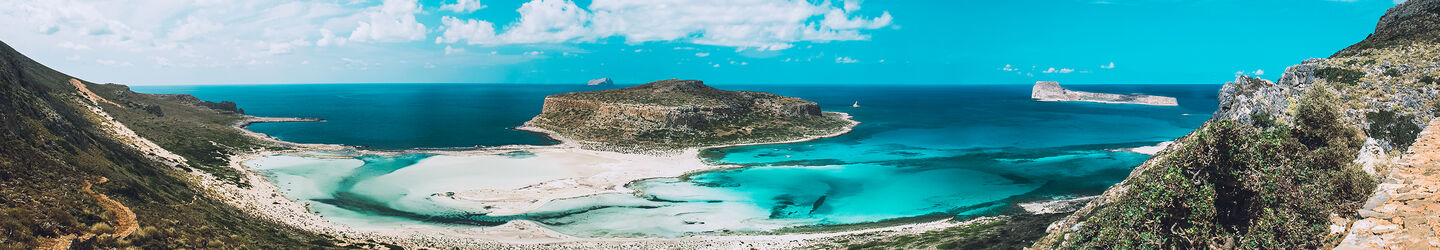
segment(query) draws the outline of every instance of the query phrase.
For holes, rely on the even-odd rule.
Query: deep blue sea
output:
[[[847,112],[861,123],[853,132],[837,137],[799,143],[720,148],[701,152],[705,161],[749,167],[699,174],[686,179],[671,178],[651,179],[631,185],[647,197],[626,194],[589,197],[558,202],[545,212],[502,218],[471,217],[436,219],[397,200],[327,190],[323,201],[347,213],[461,224],[486,225],[510,219],[530,219],[567,234],[586,236],[627,235],[678,236],[701,231],[687,229],[697,223],[711,223],[704,232],[770,230],[752,225],[842,225],[926,216],[979,215],[1014,212],[1016,202],[1094,195],[1122,179],[1149,156],[1113,150],[1154,144],[1183,136],[1203,123],[1216,108],[1219,85],[1066,85],[1068,89],[1112,93],[1139,93],[1177,97],[1180,107],[1065,102],[1035,102],[1028,97],[1031,85],[906,86],[817,86],[717,85],[720,89],[762,91],[817,101],[825,111]],[[512,130],[538,113],[545,95],[599,89],[587,86],[492,84],[323,84],[309,85],[135,86],[139,92],[192,94],[202,99],[235,101],[250,115],[325,118],[326,122],[256,124],[250,128],[288,141],[366,146],[379,149],[438,148],[554,143],[540,135]],[[430,155],[410,155],[395,157],[364,156],[362,169],[385,169],[381,172],[325,173],[307,169],[300,175],[311,177],[337,175],[335,183],[352,185],[394,172]],[[670,221],[652,218],[687,217]],[[664,201],[661,205],[637,205]]]

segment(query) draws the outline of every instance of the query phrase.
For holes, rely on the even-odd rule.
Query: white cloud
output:
[[[463,48],[453,48],[450,46],[446,46],[444,49],[444,53],[445,55],[449,55],[462,53],[466,50]]]
[[[1066,74],[1071,73],[1076,71],[1074,69],[1066,68],[1062,68],[1056,69],[1058,68],[1051,67],[1041,73],[1053,74],[1056,73],[1062,74]]]
[[[855,59],[848,57],[836,57],[835,60],[836,63],[848,64],[853,63],[858,63],[859,61]]]
[[[894,18],[887,12],[882,12],[879,17],[869,18],[857,16],[860,1],[845,1],[840,8],[829,2],[813,3],[803,0],[749,0],[727,1],[697,0],[594,0],[587,10],[568,0],[534,0],[523,4],[517,11],[521,18],[498,31],[492,28],[488,31],[468,25],[485,20],[472,20],[444,22],[444,30],[448,33],[451,29],[474,30],[476,34],[495,34],[493,40],[481,35],[476,39],[460,36],[444,36],[437,42],[454,43],[464,40],[471,44],[506,44],[591,42],[608,37],[623,37],[628,44],[658,41],[677,41],[708,45],[735,47],[739,49],[778,50],[790,48],[797,42],[816,42],[868,40],[870,36],[860,31],[879,29],[890,26]]]
[[[446,16],[441,19],[443,30],[443,34],[435,39],[436,44],[445,43],[455,43],[461,41],[465,41],[469,44],[486,44],[495,42],[495,32],[493,24],[489,22],[481,20],[463,20],[454,17]]]
[[[1105,69],[1114,69],[1115,67],[1115,66],[1114,62],[1110,62],[1109,64],[1100,66],[1100,68]]]
[[[523,54],[530,56],[536,56],[544,54],[544,52],[542,51],[528,51],[530,52],[526,52]]]
[[[1253,74],[1258,76],[1266,74],[1265,73],[1262,69],[1258,69],[1254,71],[1253,70]]]
[[[457,13],[471,13],[489,6],[484,5],[478,0],[456,0],[456,2],[452,4],[444,4],[439,8],[442,10],[446,10],[451,11]]]
[[[334,45],[337,46],[342,46],[349,40],[343,37],[339,37],[335,36],[331,30],[327,29],[321,29],[321,34],[322,38],[316,41],[316,45],[322,47]]]
[[[698,57],[706,57],[710,55],[710,53],[701,52],[694,54]]]
[[[185,20],[177,21],[178,25],[167,33],[168,38],[172,40],[179,41],[189,40],[196,37],[218,31],[224,28],[224,25],[213,22],[209,20],[198,17],[194,15],[190,15]]]
[[[416,21],[415,15],[420,13],[420,6],[416,0],[384,0],[382,5],[369,8],[360,14],[362,20],[350,35],[348,39],[354,42],[405,42],[426,39],[426,26]]]
[[[1020,69],[1015,67],[1010,64],[1006,64],[1002,69],[1003,71],[1012,72],[1017,71]]]

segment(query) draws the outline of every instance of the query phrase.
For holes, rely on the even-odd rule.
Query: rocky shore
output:
[[[1134,104],[1158,106],[1178,106],[1177,100],[1172,97],[1155,96],[1135,94],[1127,95],[1076,91],[1068,90],[1060,86],[1058,82],[1048,81],[1038,81],[1032,89],[1032,98],[1039,101],[1073,101],[1103,103],[1118,104]]]

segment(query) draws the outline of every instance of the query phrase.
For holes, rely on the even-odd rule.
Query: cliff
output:
[[[1367,202],[1381,182],[1392,187],[1406,185],[1386,175],[1399,155],[1413,145],[1422,125],[1435,118],[1440,110],[1436,76],[1440,71],[1440,44],[1423,38],[1434,31],[1435,10],[1440,0],[1413,0],[1392,8],[1379,24],[1375,35],[1329,58],[1308,60],[1288,68],[1277,82],[1242,76],[1222,87],[1218,109],[1210,121],[1133,170],[1127,179],[1112,187],[1078,211],[1048,227],[1049,235],[1039,240],[1033,248],[1218,248],[1307,249],[1336,247],[1357,221],[1377,214]]]
[[[560,94],[546,97],[540,114],[526,125],[553,131],[566,138],[580,141],[585,147],[626,152],[671,151],[687,148],[743,143],[778,142],[834,133],[851,124],[839,114],[822,113],[817,103],[796,98],[758,92],[720,90],[707,86],[700,81],[671,79],[620,89]]]
[[[4,43],[0,43],[0,229],[0,249],[31,249],[43,246],[72,246],[79,249],[284,248],[300,245],[329,244],[327,237],[311,234],[256,218],[207,195],[188,172],[200,171],[218,176],[232,173],[224,159],[213,157],[245,148],[266,146],[243,136],[228,123],[241,118],[236,112],[219,112],[188,96],[136,94],[121,85],[86,82],[56,71],[26,57]]]
[[[1038,81],[1032,89],[1032,98],[1041,101],[1074,101],[1123,104],[1134,104],[1160,106],[1177,106],[1178,103],[1175,98],[1169,97],[1145,95],[1134,94],[1128,95],[1100,93],[1087,92],[1067,90],[1060,86],[1058,82],[1048,81]]]

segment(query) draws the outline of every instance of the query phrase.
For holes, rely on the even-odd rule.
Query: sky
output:
[[[1243,74],[1276,80],[1287,67],[1309,58],[1323,58],[1366,37],[1385,10],[1402,1],[1392,0],[1021,0],[992,1],[954,0],[433,0],[323,0],[319,1],[231,0],[0,0],[0,40],[48,66],[89,81],[144,85],[318,83],[537,83],[578,84],[604,76],[624,85],[674,78],[729,84],[1032,84],[1037,81],[1085,84],[1220,84]]]

